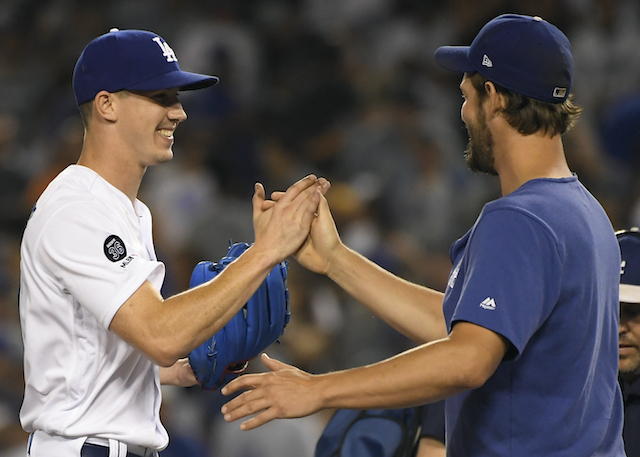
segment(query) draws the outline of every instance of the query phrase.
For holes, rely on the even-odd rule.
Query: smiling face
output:
[[[145,167],[169,161],[173,156],[174,133],[178,124],[186,119],[186,114],[177,96],[178,88],[151,91],[122,92],[119,101],[118,117],[120,134],[128,146],[134,150],[140,165]]]
[[[632,381],[640,377],[640,303],[620,303],[619,349],[619,370],[622,377],[629,381]]]

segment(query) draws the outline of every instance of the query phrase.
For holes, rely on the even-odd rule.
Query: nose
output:
[[[629,330],[628,323],[629,325],[629,320],[628,315],[627,317],[623,311],[620,313],[619,324],[619,335],[626,334]]]
[[[187,115],[181,103],[177,101],[171,108],[168,114],[168,118],[173,122],[177,124],[187,119]]]

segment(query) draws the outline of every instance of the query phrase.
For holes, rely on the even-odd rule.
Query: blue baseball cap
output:
[[[73,74],[73,88],[78,106],[91,100],[102,90],[114,93],[121,90],[157,90],[177,87],[181,90],[193,90],[211,86],[219,82],[217,77],[181,71],[175,53],[163,39],[155,33],[139,30],[125,30],[111,29],[111,31],[93,40],[85,47],[76,64]]]
[[[507,89],[534,99],[550,103],[563,103],[569,96],[572,84],[573,70],[573,60],[569,40],[558,28],[541,18],[515,14],[503,14],[489,21],[480,31],[469,46],[442,46],[435,51],[435,59],[439,65],[448,70],[460,72],[477,72],[489,80]]]
[[[627,303],[640,303],[640,232],[638,228],[633,228],[629,230],[619,231],[616,234],[620,248],[622,261],[621,266],[620,289],[620,302]]]

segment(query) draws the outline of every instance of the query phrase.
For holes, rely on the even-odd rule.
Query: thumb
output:
[[[254,193],[253,198],[254,204],[257,203],[261,205],[262,203],[265,199],[265,190],[262,184],[258,182],[256,182],[254,188]]]
[[[278,371],[289,368],[293,368],[289,365],[269,357],[266,353],[262,353],[261,358],[262,362],[272,371]]]

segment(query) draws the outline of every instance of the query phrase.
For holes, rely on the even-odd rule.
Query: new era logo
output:
[[[484,309],[491,310],[495,310],[496,308],[496,304],[493,298],[489,297],[488,297],[480,303],[480,307]]]
[[[484,56],[483,54],[482,65],[487,67],[490,68],[494,65],[493,64],[490,58],[485,54]]]
[[[559,87],[555,87],[552,94],[554,98],[564,98],[567,92],[567,89],[565,88]]]

